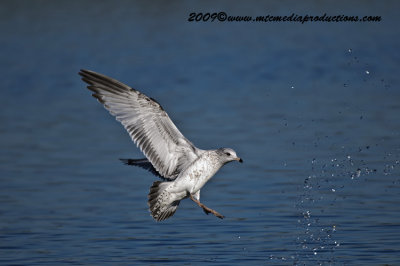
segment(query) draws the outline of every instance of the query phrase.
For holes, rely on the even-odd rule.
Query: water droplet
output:
[[[332,192],[336,192],[336,190],[332,188],[331,190]]]
[[[311,214],[311,212],[307,210],[308,211],[304,212],[303,213],[304,218],[310,218]]]
[[[357,169],[356,174],[357,179],[359,176],[360,178],[361,173],[361,169]]]
[[[296,87],[292,86],[291,85],[291,89],[294,89]]]
[[[349,53],[352,53],[352,49],[350,47],[348,50]]]
[[[367,69],[365,72],[368,76],[370,73]]]

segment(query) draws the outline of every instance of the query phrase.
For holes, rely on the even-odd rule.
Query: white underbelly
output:
[[[193,194],[200,190],[211,177],[216,173],[219,168],[205,160],[199,160],[189,167],[179,175],[175,181],[176,188],[183,189],[192,194]]]

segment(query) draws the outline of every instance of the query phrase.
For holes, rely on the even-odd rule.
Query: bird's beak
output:
[[[233,160],[236,160],[241,163],[243,163],[243,160],[241,158],[238,157]]]

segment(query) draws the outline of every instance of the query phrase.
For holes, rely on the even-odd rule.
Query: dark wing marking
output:
[[[153,166],[148,160],[149,159],[143,158],[145,159],[120,159],[124,164],[128,165],[137,166],[149,171],[150,172],[156,176],[164,180],[171,180],[171,179],[161,176]]]

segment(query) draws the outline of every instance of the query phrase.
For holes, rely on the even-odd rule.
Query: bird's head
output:
[[[217,150],[217,152],[221,160],[224,164],[233,161],[237,161],[241,163],[243,162],[243,160],[237,156],[236,152],[233,149],[229,148],[221,148]]]

